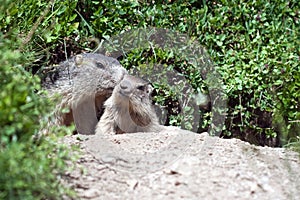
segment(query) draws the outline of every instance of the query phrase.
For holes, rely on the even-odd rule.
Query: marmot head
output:
[[[113,94],[114,98],[114,102],[117,109],[123,113],[128,113],[133,121],[138,125],[143,127],[149,125],[153,121],[158,121],[154,110],[152,106],[151,95],[153,89],[149,82],[139,78],[129,75],[125,75],[121,82],[115,87]]]
[[[88,70],[90,70],[90,76],[85,76],[89,79],[92,75],[92,77],[98,75],[98,80],[92,80],[98,83],[97,88],[94,88],[98,90],[109,89],[113,89],[123,78],[126,73],[127,75],[127,73],[126,69],[121,66],[117,59],[105,56],[101,54],[85,53],[87,54],[80,54],[75,56],[74,58],[75,70],[82,72],[81,74],[87,73]],[[86,81],[89,82],[89,80]]]
[[[153,90],[153,88],[150,84],[150,83],[142,79],[129,75],[125,75],[121,82],[116,86],[115,91],[116,95],[120,98],[117,99],[121,101],[120,103],[128,103],[128,102],[134,106],[142,106],[146,104],[151,104],[151,99],[150,97]]]

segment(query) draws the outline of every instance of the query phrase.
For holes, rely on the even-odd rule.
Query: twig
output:
[[[242,105],[241,95],[239,95],[240,111],[240,115],[242,126],[244,126],[243,119],[243,117],[242,110],[243,112]]]
[[[300,123],[300,120],[291,120],[293,121],[289,121],[289,123]]]
[[[51,5],[53,5],[55,0],[51,0],[51,1],[48,5],[46,9],[45,9],[43,13],[34,24],[32,28],[25,39],[23,40],[21,48],[22,50],[23,48],[32,38],[37,29],[41,22],[49,12],[50,10]]]

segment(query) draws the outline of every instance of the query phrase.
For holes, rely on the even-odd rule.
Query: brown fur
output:
[[[151,101],[150,95],[152,91],[151,85],[147,82],[143,80],[130,75],[125,75],[123,79],[115,88],[111,97],[104,103],[105,110],[96,127],[96,134],[106,133],[115,134],[127,133],[140,132],[155,132],[159,131],[163,128],[159,123],[158,118],[153,108]]]

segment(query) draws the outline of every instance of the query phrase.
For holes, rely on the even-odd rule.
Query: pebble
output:
[[[90,199],[97,197],[100,195],[100,191],[96,189],[92,189],[94,188],[84,191],[82,195],[79,195],[85,198]]]

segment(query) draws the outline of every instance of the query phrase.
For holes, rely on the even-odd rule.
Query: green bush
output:
[[[51,138],[41,138],[35,141],[34,136],[39,132],[42,127],[43,116],[45,116],[50,109],[48,99],[42,98],[38,91],[41,89],[39,85],[39,79],[26,72],[21,64],[23,60],[21,54],[16,50],[12,51],[9,47],[9,41],[1,36],[0,51],[0,83],[0,147],[0,199],[41,199],[46,198],[53,199],[61,197],[69,191],[65,187],[61,185],[58,178],[65,170],[65,160],[69,159],[67,148],[57,143],[56,135]],[[56,134],[59,134],[59,130],[57,130]]]
[[[18,31],[14,23],[9,26],[9,20],[11,16],[6,16],[0,15],[1,29],[5,29],[0,35],[0,121],[0,199],[59,199],[66,195],[72,195],[71,191],[61,184],[59,178],[66,169],[65,161],[71,159],[68,148],[57,141],[63,130],[65,133],[69,129],[62,128],[58,128],[51,130],[56,134],[46,137],[36,137],[45,124],[53,103],[47,99],[40,85],[40,79],[29,72],[25,70],[30,64],[31,59],[33,58],[32,53],[27,53],[21,48],[22,42],[15,36]],[[13,9],[13,3],[6,1],[0,7],[0,13],[9,12]]]
[[[56,140],[52,139],[49,141],[42,141],[37,145],[31,141],[23,142],[14,142],[8,145],[10,147],[2,148],[0,154],[0,168],[1,172],[0,177],[0,199],[60,199],[64,196],[73,195],[73,192],[70,190],[59,181],[65,170],[65,161],[70,158],[65,147],[61,146],[54,142]]]
[[[271,2],[265,1],[241,2],[237,5],[230,1],[207,5],[210,10],[207,14],[207,23],[198,26],[206,33],[203,43],[208,44],[208,48],[218,68],[224,79],[227,89],[227,93],[229,97],[229,111],[227,121],[227,130],[225,134],[249,140],[254,139],[254,143],[263,144],[268,144],[268,138],[277,137],[281,134],[281,144],[284,144],[287,139],[287,133],[294,132],[294,136],[300,134],[299,130],[291,129],[293,122],[295,126],[297,119],[299,124],[300,115],[299,100],[299,75],[300,71],[299,64],[299,34],[300,26],[299,13],[300,7],[298,1],[281,1]],[[277,129],[285,123],[284,130]]]
[[[2,55],[0,59],[1,69],[0,68],[1,73],[0,96],[1,100],[0,105],[0,128],[1,136],[0,140],[2,146],[5,146],[12,141],[27,140],[33,135],[37,133],[39,126],[38,121],[46,103],[41,101],[39,96],[34,93],[34,89],[40,89],[37,81],[37,77],[34,77],[24,70],[23,66],[20,65],[21,54],[17,52],[14,52],[5,47],[3,42],[0,48]],[[0,37],[2,41],[6,40],[2,37]]]

